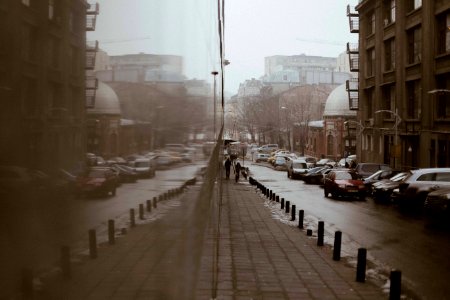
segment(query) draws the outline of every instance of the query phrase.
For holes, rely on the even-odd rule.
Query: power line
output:
[[[145,36],[147,37],[141,37],[125,39],[110,39],[100,40],[99,43],[104,44],[120,43],[124,43],[128,42],[137,41],[148,40],[152,38],[149,36]]]

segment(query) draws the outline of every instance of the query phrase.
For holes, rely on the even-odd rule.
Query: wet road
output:
[[[37,272],[45,271],[58,261],[60,248],[64,245],[70,246],[74,255],[78,251],[87,249],[88,237],[88,230],[93,229],[106,231],[108,219],[116,219],[116,228],[120,228],[117,220],[128,219],[129,208],[135,208],[136,212],[140,204],[171,189],[181,186],[186,180],[191,179],[204,163],[186,165],[167,170],[156,171],[156,177],[149,179],[141,179],[134,183],[122,184],[117,190],[116,196],[79,198],[70,197],[66,198],[53,197],[49,199],[38,199],[34,197],[23,199],[19,197],[12,197],[12,199],[2,199],[0,210],[0,263],[2,267],[0,273],[0,299],[11,297],[10,291],[16,290],[21,269],[25,267],[30,268]]]
[[[316,225],[317,220],[324,221],[328,237],[331,242],[335,231],[339,230],[343,232],[343,249],[349,256],[356,256],[357,248],[363,247],[368,249],[368,258],[376,264],[376,274],[387,273],[393,268],[402,270],[403,282],[423,299],[449,299],[450,289],[448,282],[450,275],[450,235],[448,231],[437,228],[430,228],[425,220],[420,216],[401,213],[395,206],[375,204],[372,199],[368,198],[364,201],[325,198],[323,189],[316,185],[309,185],[300,180],[292,180],[287,178],[286,172],[275,171],[265,166],[250,165],[252,176],[267,187],[296,206],[296,209],[305,209],[305,219]]]

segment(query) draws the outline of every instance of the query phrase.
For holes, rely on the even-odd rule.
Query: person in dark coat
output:
[[[230,177],[230,175],[231,161],[229,157],[228,156],[225,162],[226,177],[227,181]]]
[[[241,166],[239,162],[237,162],[235,166],[235,181],[238,182],[241,169]]]

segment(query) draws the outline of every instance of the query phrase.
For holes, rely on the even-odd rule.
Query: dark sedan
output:
[[[328,165],[323,167],[316,167],[309,170],[302,178],[303,179],[305,183],[312,184],[321,184],[323,181],[323,173],[324,171],[329,169]]]
[[[401,182],[409,176],[411,174],[408,172],[403,172],[397,174],[389,179],[384,179],[372,185],[372,194],[373,198],[377,201],[390,201],[390,197],[394,189],[398,188]]]

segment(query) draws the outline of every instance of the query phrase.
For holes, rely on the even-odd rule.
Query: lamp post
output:
[[[212,71],[211,74],[212,74],[214,79],[213,88],[213,94],[214,92],[213,99],[213,124],[214,140],[215,142],[217,138],[216,133],[216,75],[218,75],[218,72],[216,71]]]
[[[398,146],[398,126],[401,122],[402,120],[398,114],[398,111],[396,107],[395,112],[390,110],[379,110],[375,111],[375,114],[384,112],[389,113],[395,116],[395,122],[394,127],[393,127],[395,132],[394,143],[394,168],[397,168],[397,158],[396,160],[399,151]]]

